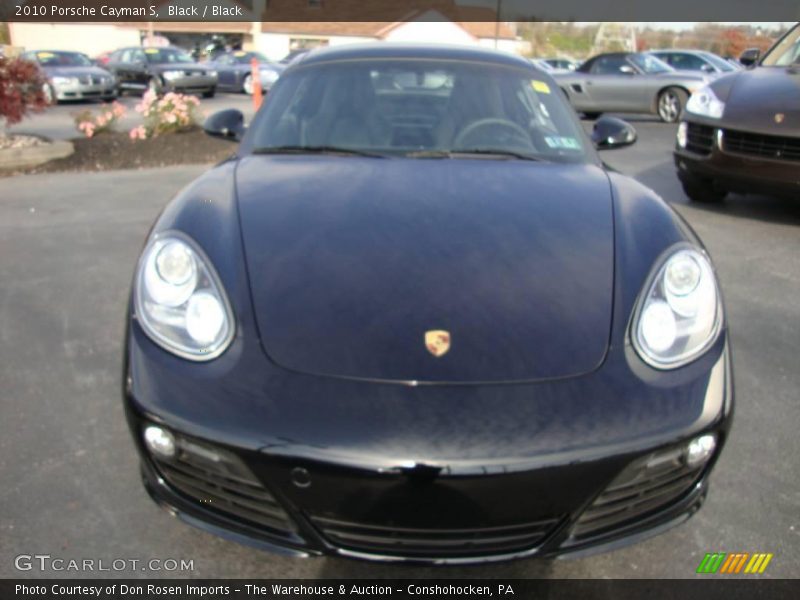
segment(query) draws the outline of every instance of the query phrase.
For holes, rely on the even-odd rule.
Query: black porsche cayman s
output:
[[[455,563],[596,551],[635,541],[684,521],[700,507],[731,421],[733,393],[727,329],[713,265],[695,233],[665,202],[637,182],[605,169],[594,148],[632,143],[636,132],[622,120],[600,119],[590,140],[552,79],[521,58],[493,51],[454,47],[381,44],[312,51],[287,68],[247,130],[238,111],[219,112],[206,122],[207,133],[240,141],[234,156],[194,181],[166,206],[149,235],[136,268],[128,318],[124,373],[124,403],[141,461],[145,486],[155,500],[189,523],[233,539],[298,555],[335,554],[363,559]]]

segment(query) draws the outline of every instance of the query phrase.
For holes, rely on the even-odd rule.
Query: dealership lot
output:
[[[799,422],[797,352],[800,330],[800,203],[752,196],[732,196],[718,208],[689,205],[675,177],[670,151],[676,128],[648,118],[635,119],[640,139],[632,148],[604,153],[609,164],[649,185],[676,207],[706,242],[718,269],[732,331],[737,402],[732,438],[714,474],[708,503],[689,523],[634,547],[578,560],[549,562],[533,560],[481,567],[434,569],[401,568],[332,559],[298,560],[267,554],[196,531],[154,507],[139,483],[136,459],[121,409],[119,382],[124,311],[132,269],[150,224],[171,195],[206,168],[193,166],[137,171],[40,175],[0,179],[0,380],[3,389],[0,422],[0,577],[42,576],[37,570],[16,571],[13,558],[21,554],[48,554],[53,557],[102,560],[193,560],[193,571],[143,571],[127,562],[123,571],[66,572],[70,576],[313,577],[605,577],[691,577],[706,551],[774,552],[767,576],[797,577],[796,554],[800,541],[800,470],[796,427]],[[15,129],[59,138],[75,135],[69,116],[78,107],[58,106]],[[204,110],[250,106],[250,98],[242,95],[223,95],[203,102]],[[131,108],[139,99],[127,96],[122,101]]]

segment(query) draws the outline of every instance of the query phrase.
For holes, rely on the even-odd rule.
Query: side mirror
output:
[[[703,64],[701,67],[701,71],[702,71],[706,73],[711,73],[715,72],[715,71],[714,67],[709,64]]]
[[[623,65],[619,67],[619,72],[626,75],[634,75],[635,73],[634,68],[628,65]]]
[[[756,64],[760,57],[760,50],[757,48],[750,48],[743,51],[739,58],[739,62],[746,67],[752,66]]]
[[[596,121],[591,136],[592,141],[598,150],[619,148],[631,145],[637,141],[637,133],[634,127],[625,121],[615,117],[604,116]]]
[[[240,141],[245,132],[244,117],[243,113],[236,109],[226,109],[215,113],[209,116],[206,120],[203,126],[204,132],[210,136],[232,141]]]

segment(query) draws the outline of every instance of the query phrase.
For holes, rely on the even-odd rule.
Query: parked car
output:
[[[279,62],[280,64],[287,65],[297,58],[311,51],[311,48],[301,48],[292,50],[283,57]]]
[[[182,49],[175,47],[127,47],[112,52],[106,67],[116,74],[121,90],[143,92],[149,89],[157,93],[172,91],[201,94],[205,97],[214,97],[217,85],[217,74],[215,70],[204,65],[197,63]]]
[[[108,71],[95,65],[86,55],[78,52],[72,52],[52,50],[39,50],[22,53],[21,57],[37,63],[45,75],[47,80],[44,89],[45,97],[49,103],[71,100],[88,100],[92,99],[111,100],[117,97],[117,82],[114,76]]]
[[[557,82],[576,110],[584,113],[588,118],[596,118],[600,113],[613,111],[620,112],[654,114],[659,116],[663,122],[678,122],[690,93],[706,84],[711,79],[709,74],[677,71],[653,55],[646,53],[606,53],[590,58],[573,73],[554,74]]]
[[[571,59],[554,57],[555,58],[545,58],[539,59],[552,67],[556,71],[573,71],[577,69],[579,65],[578,62]]]
[[[654,55],[677,70],[690,71],[699,71],[718,74],[729,73],[741,68],[736,66],[730,62],[715,54],[707,51],[697,50],[671,49],[653,50],[648,53]]]
[[[783,195],[800,199],[800,178],[798,172],[800,161],[800,87],[797,82],[800,71],[800,24],[788,32],[751,68],[723,76],[693,94],[689,100],[684,118],[679,126],[674,156],[678,176],[688,197],[697,202],[720,202],[729,191]]]
[[[712,468],[731,426],[733,395],[727,327],[712,264],[700,241],[671,206],[638,182],[606,168],[554,80],[521,57],[481,48],[381,43],[334,47],[309,53],[285,71],[246,130],[242,113],[233,108],[211,115],[204,126],[210,135],[240,142],[234,156],[191,183],[166,206],[149,234],[134,275],[124,355],[124,403],[148,491],[159,504],[196,526],[268,549],[303,555],[334,554],[364,559],[444,564],[556,555],[628,544],[687,520],[705,500]],[[601,148],[634,143],[635,129],[619,119],[603,117],[591,138]]]
[[[286,66],[277,63],[271,62],[261,53],[238,50],[220,55],[213,61],[206,64],[218,72],[218,89],[228,91],[236,91],[252,94],[254,90],[251,61],[254,57],[259,62],[259,75],[262,91],[268,92]]]

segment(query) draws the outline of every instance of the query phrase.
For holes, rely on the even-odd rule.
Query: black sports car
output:
[[[241,141],[234,157],[208,171],[169,203],[152,229],[136,269],[127,326],[123,400],[140,457],[145,485],[154,499],[187,522],[226,537],[298,555],[336,554],[367,559],[452,563],[586,552],[638,540],[684,521],[699,508],[731,422],[733,391],[727,329],[712,262],[691,228],[650,189],[605,168],[555,82],[524,59],[484,49],[381,44],[333,48],[307,53],[284,72],[246,132],[238,110],[218,112],[205,123],[209,134]],[[636,131],[619,119],[601,118],[592,139],[599,148],[633,143]]]
[[[201,94],[205,97],[214,97],[217,84],[217,71],[202,64],[196,63],[188,53],[178,47],[164,47],[154,48],[130,47],[114,51],[109,57],[106,68],[115,74],[118,80],[120,90],[143,92],[147,90],[157,93],[175,91]]]
[[[253,95],[254,88],[251,63],[254,57],[259,62],[259,79],[263,91],[268,92],[277,80],[285,66],[281,64],[271,62],[262,53],[239,50],[218,55],[207,65],[218,73],[218,90],[242,92]]]
[[[688,197],[696,202],[719,202],[730,192],[761,193],[800,198],[800,24],[789,31],[751,68],[721,77],[693,94],[687,103],[684,119],[679,126],[674,156],[678,176]],[[752,60],[758,59],[750,53]]]

